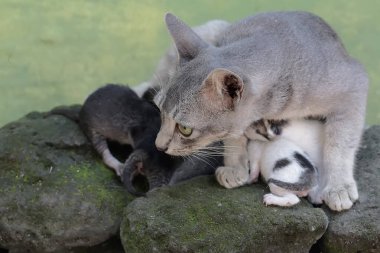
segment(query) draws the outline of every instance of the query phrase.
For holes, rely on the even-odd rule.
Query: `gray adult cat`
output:
[[[174,40],[179,56],[176,68],[167,85],[162,88],[155,98],[155,102],[161,111],[162,125],[156,140],[156,147],[173,155],[186,155],[216,140],[223,139],[226,146],[225,167],[219,167],[217,171],[231,171],[223,174],[235,177],[236,187],[244,183],[239,177],[248,177],[249,173],[246,150],[247,140],[242,137],[245,129],[254,121],[261,119],[290,119],[311,116],[322,116],[326,118],[323,154],[323,168],[319,168],[320,178],[317,190],[309,194],[312,202],[319,203],[323,201],[333,210],[339,211],[349,209],[358,198],[358,193],[353,174],[355,155],[359,145],[364,124],[368,86],[368,78],[362,66],[354,59],[349,56],[337,35],[321,18],[307,12],[273,12],[260,14],[239,21],[226,28],[216,39],[215,46],[205,42],[184,23],[171,14],[166,14],[166,24]],[[233,152],[227,150],[234,146]]]

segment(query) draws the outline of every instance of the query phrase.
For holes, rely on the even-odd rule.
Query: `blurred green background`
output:
[[[0,0],[0,126],[19,117],[32,110],[47,110],[55,105],[80,103],[95,89],[105,83],[126,83],[134,86],[150,78],[159,59],[169,45],[170,40],[163,21],[164,14],[169,11],[177,15],[190,25],[197,25],[211,19],[222,19],[234,21],[258,12],[278,10],[306,10],[320,15],[338,32],[351,55],[358,59],[365,65],[370,77],[370,89],[367,118],[367,124],[380,124],[380,45],[380,1],[363,1],[329,0],[319,1],[279,1],[273,0],[233,1],[200,0],[184,1],[158,1],[150,0],[128,1],[116,0],[108,1],[94,0],[90,1],[78,0],[65,1],[59,0],[32,1],[18,0]]]

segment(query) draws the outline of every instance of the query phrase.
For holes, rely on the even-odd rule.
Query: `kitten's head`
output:
[[[231,117],[242,97],[244,88],[243,79],[230,68],[224,68],[217,60],[218,55],[214,53],[217,49],[205,42],[184,23],[171,14],[166,14],[166,20],[167,26],[173,38],[179,55],[179,59],[175,73],[155,97],[155,102],[161,111],[161,128],[156,140],[156,147],[173,155],[187,155],[213,142],[227,137],[234,123]]]

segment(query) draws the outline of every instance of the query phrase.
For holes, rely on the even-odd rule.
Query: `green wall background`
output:
[[[306,10],[320,15],[338,32],[350,53],[364,64],[369,74],[371,83],[368,106],[367,120],[368,124],[380,124],[380,24],[380,1],[348,1],[342,0],[326,1],[285,0],[225,1],[208,0],[176,1],[161,1],[145,0],[133,1],[111,0],[107,1],[61,0],[30,1],[20,0],[0,0],[0,126],[19,117],[32,110],[47,110],[55,105],[80,103],[95,89],[105,83],[122,83],[136,85],[145,80],[149,79],[159,58],[163,54],[170,42],[163,20],[164,14],[169,11],[177,15],[190,25],[197,25],[211,19],[222,19],[234,21],[258,12],[280,10]]]

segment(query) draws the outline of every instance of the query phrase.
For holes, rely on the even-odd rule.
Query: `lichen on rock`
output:
[[[32,113],[19,120],[8,124],[0,129],[0,247],[6,248],[13,252],[29,250],[28,252],[54,252],[63,251],[79,247],[96,245],[117,234],[123,209],[131,199],[124,190],[122,186],[112,171],[105,167],[100,159],[93,151],[90,145],[76,123],[62,116],[53,116],[46,117],[41,113]]]
[[[267,207],[262,203],[262,196],[268,190],[262,185],[255,185],[232,190],[224,189],[216,183],[213,177],[201,177],[173,187],[164,187],[148,194],[147,198],[139,198],[133,201],[126,207],[121,227],[121,238],[126,252],[264,252],[307,252],[316,241],[322,236],[328,225],[327,217],[321,209],[312,208],[304,199],[301,204],[291,208]]]
[[[267,186],[259,184],[228,190],[219,186],[213,177],[199,177],[172,187],[163,187],[148,193],[147,197],[134,199],[126,192],[113,172],[105,167],[76,123],[62,116],[34,112],[17,121],[8,124],[0,129],[0,250],[9,249],[11,253],[26,252],[84,253],[91,252],[123,252],[118,239],[119,231],[125,252],[308,252],[313,244],[316,252],[336,253],[351,252],[379,252],[380,248],[380,183],[380,126],[371,127],[365,132],[361,149],[357,155],[356,177],[359,189],[360,199],[350,210],[340,213],[332,212],[325,208],[315,208],[303,199],[300,204],[290,208],[268,207],[262,204],[262,197],[268,190]],[[122,149],[120,155],[125,155]]]

